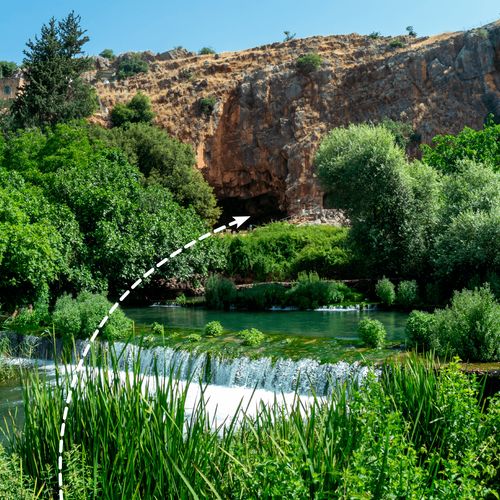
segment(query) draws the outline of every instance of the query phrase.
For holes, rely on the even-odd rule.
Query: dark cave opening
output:
[[[286,211],[282,210],[277,196],[269,193],[246,199],[233,197],[220,199],[219,204],[222,209],[221,221],[226,221],[233,216],[243,215],[247,215],[251,217],[249,224],[254,225],[258,225],[280,220],[287,217]]]

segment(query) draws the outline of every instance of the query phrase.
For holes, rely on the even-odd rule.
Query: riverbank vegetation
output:
[[[187,388],[179,385],[169,378],[164,383],[158,373],[146,382],[136,366],[130,384],[119,383],[117,371],[113,378],[94,376],[92,384],[77,385],[65,433],[66,452],[63,467],[66,496],[82,493],[85,498],[128,497],[153,498],[159,496],[171,498],[204,497],[229,498],[298,498],[321,497],[350,498],[362,495],[409,498],[490,498],[498,489],[498,458],[500,454],[500,400],[497,395],[484,403],[480,381],[461,373],[456,362],[436,371],[433,361],[410,358],[406,362],[386,365],[377,379],[369,377],[361,387],[353,382],[335,387],[331,396],[304,401],[298,398],[290,405],[281,405],[279,399],[252,416],[244,411],[220,428],[208,416],[203,400],[198,401],[190,414],[186,413]],[[70,378],[62,377],[57,385],[48,385],[35,374],[29,374],[24,393],[26,419],[23,426],[10,431],[11,449],[17,453],[8,470],[17,462],[21,466],[29,489],[42,489],[42,498],[53,496],[57,489],[57,474],[54,466],[57,462],[62,399]],[[155,464],[153,481],[151,475],[151,464]],[[93,377],[90,368],[85,377]],[[147,392],[154,387],[154,395]]]

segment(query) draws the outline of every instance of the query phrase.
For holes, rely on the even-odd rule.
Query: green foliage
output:
[[[358,329],[360,337],[364,344],[367,346],[375,348],[379,348],[383,347],[385,341],[386,335],[385,327],[380,321],[367,318],[360,320],[358,325]]]
[[[215,106],[217,102],[216,98],[213,96],[208,96],[210,97],[206,97],[200,98],[198,102],[198,106],[200,113],[208,117],[209,116],[213,113]]]
[[[257,281],[294,279],[301,271],[314,271],[326,278],[343,278],[355,271],[352,254],[347,244],[348,229],[325,225],[311,226],[299,226],[286,223],[273,223],[268,225],[259,227],[247,234],[243,235],[226,236],[228,255],[227,259],[228,263],[227,270],[232,276],[250,278]]]
[[[377,282],[375,291],[377,296],[385,305],[390,306],[394,303],[396,298],[395,287],[393,283],[389,279],[384,277]]]
[[[417,283],[414,279],[410,281],[402,281],[398,284],[396,296],[396,300],[398,304],[405,308],[410,308],[416,305],[418,301],[418,288]]]
[[[155,335],[160,336],[164,336],[165,332],[165,330],[164,325],[157,322],[154,322],[151,326],[151,330],[154,336]]]
[[[368,35],[369,38],[374,39],[378,39],[382,36],[380,32],[376,31],[374,31]]]
[[[208,279],[205,286],[205,299],[207,307],[214,309],[229,309],[230,305],[234,302],[236,295],[236,288],[233,282],[230,280],[221,276],[212,275]]]
[[[297,282],[294,285],[286,294],[288,303],[302,309],[315,309],[319,307],[342,302],[345,297],[345,289],[349,290],[345,285],[328,282],[320,279],[317,273],[313,272],[308,273],[304,272],[299,274]]]
[[[151,123],[155,115],[154,114],[151,107],[151,102],[148,96],[140,92],[139,92],[126,104],[119,103],[115,105],[110,114],[111,123],[113,127],[118,127],[130,123]]]
[[[384,126],[362,125],[352,125],[346,128],[335,128],[322,142],[317,153],[315,162],[320,180],[325,189],[333,195],[338,202],[338,208],[344,209],[352,223],[351,238],[359,254],[365,261],[371,273],[404,274],[409,275],[427,270],[431,242],[428,236],[437,223],[437,215],[439,195],[439,178],[434,170],[417,162],[409,165],[401,148],[397,147],[392,133]]]
[[[189,334],[186,338],[187,341],[190,342],[194,343],[199,342],[202,338],[202,336],[198,334],[192,333],[194,334]]]
[[[101,136],[95,137],[95,129],[85,124],[61,124],[44,133],[37,130],[20,131],[8,139],[3,146],[3,159],[0,172],[0,301],[8,307],[32,303],[43,289],[49,287],[59,295],[64,291],[75,293],[83,289],[101,292],[121,293],[150,266],[176,249],[180,242],[188,242],[206,231],[206,225],[192,209],[181,208],[167,189],[155,182],[146,183],[139,169],[129,163],[122,152],[108,146]],[[189,280],[193,275],[206,276],[208,268],[218,269],[222,264],[220,247],[223,243],[218,239],[200,245],[178,257],[162,270],[163,277]],[[175,143],[168,160],[172,168],[187,169],[187,165],[181,165],[183,151],[181,143]],[[142,127],[138,124],[129,127]]]
[[[444,356],[458,356],[465,361],[500,361],[500,306],[487,286],[479,289],[455,292],[450,306],[443,310],[436,311],[435,316],[436,323],[432,343],[439,355]]]
[[[144,60],[140,54],[136,53],[124,55],[119,61],[117,71],[117,78],[121,80],[124,79],[129,78],[137,74],[149,72],[149,66],[148,62]]]
[[[420,134],[416,131],[410,123],[399,121],[392,120],[388,118],[385,118],[379,123],[391,132],[394,137],[396,144],[401,148],[405,150],[411,145],[415,144],[420,142],[421,138]]]
[[[37,492],[35,487],[30,487],[30,478],[23,472],[22,463],[22,459],[16,455],[8,455],[0,444],[0,498],[16,500],[32,500],[36,498]]]
[[[119,384],[116,368],[112,377],[95,377],[92,384],[76,385],[70,423],[65,430],[68,442],[79,444],[81,477],[86,478],[88,469],[94,473],[85,483],[95,490],[82,492],[75,497],[164,498],[166,485],[175,485],[174,498],[233,498],[236,491],[240,498],[487,498],[498,489],[498,470],[500,414],[500,399],[497,395],[483,404],[477,380],[462,373],[456,361],[437,371],[432,360],[410,358],[405,361],[382,366],[379,381],[370,375],[361,386],[354,384],[337,386],[327,398],[312,398],[306,405],[298,396],[292,404],[284,404],[278,396],[273,404],[260,406],[256,416],[239,414],[230,419],[224,431],[212,427],[203,396],[186,412],[187,389],[169,378],[165,384],[159,384],[153,396],[144,393],[139,359],[129,384]],[[47,384],[35,373],[27,372],[23,383],[25,422],[12,431],[13,447],[22,461],[22,471],[31,477],[44,479],[49,493],[57,486],[57,471],[53,466],[57,461],[59,430],[53,423],[61,421],[63,409],[59,403],[64,397],[69,378],[60,380],[57,385]],[[155,478],[151,480],[151,464],[155,464]],[[65,467],[71,462],[64,456]],[[89,367],[86,377],[93,377]],[[152,376],[163,376],[157,370]]]
[[[186,296],[182,293],[180,295],[176,297],[175,302],[175,304],[180,306],[184,306],[187,304],[187,300]]]
[[[204,47],[200,49],[198,53],[200,55],[212,55],[216,54],[216,52],[213,48],[209,47]]]
[[[255,328],[250,328],[252,329],[247,329],[240,331],[238,335],[243,339],[243,345],[255,347],[261,344],[265,340],[265,336],[262,332]]]
[[[75,300],[68,295],[63,295],[57,300],[54,308],[52,320],[56,330],[56,333],[64,339],[72,340],[78,338],[84,339],[90,337],[104,317],[109,314],[109,310],[112,305],[104,296],[87,292],[81,292]],[[100,334],[102,339],[109,340],[113,340],[125,337],[131,331],[132,323],[125,315],[121,309],[116,309],[102,329]]]
[[[9,78],[13,76],[17,70],[18,68],[16,63],[7,61],[0,61],[0,78]]]
[[[124,151],[130,163],[137,166],[142,173],[147,177],[150,183],[156,183],[165,187],[173,194],[174,200],[183,206],[192,206],[197,213],[210,224],[214,223],[220,215],[220,211],[213,190],[203,177],[202,173],[196,168],[196,158],[192,147],[171,137],[161,129],[142,123],[136,123],[123,128],[116,128],[107,132],[99,130],[103,140],[113,147],[117,147]]]
[[[219,336],[223,334],[224,330],[220,322],[218,321],[211,321],[205,325],[204,332],[204,336],[209,337],[214,337]]]
[[[308,53],[310,54],[305,54],[297,58],[296,63],[295,63],[297,71],[303,74],[309,74],[317,70],[321,67],[322,61],[321,57],[316,53]]]
[[[289,31],[285,31],[283,32],[284,36],[284,42],[287,42],[292,40],[295,39],[296,35],[296,33],[293,33]]]
[[[418,347],[418,348],[426,350],[431,349],[433,344],[433,339],[436,326],[436,318],[434,314],[420,311],[412,311],[409,316],[405,328],[405,333],[407,337],[407,343],[410,348]]]
[[[433,146],[422,145],[423,156],[422,160],[429,165],[445,173],[451,173],[456,171],[459,166],[459,160],[468,159],[488,165],[493,170],[498,171],[500,167],[500,124],[495,124],[491,117],[484,125],[483,129],[477,131],[466,126],[461,132],[456,135],[438,135],[432,140]]]
[[[272,307],[285,307],[288,301],[287,290],[284,286],[279,284],[268,283],[266,284],[256,284],[250,287],[239,289],[237,295],[237,303],[239,308],[258,311],[268,309]]]
[[[392,48],[402,48],[406,47],[406,45],[404,41],[398,38],[391,40],[390,44],[388,45]]]
[[[112,60],[116,57],[113,50],[108,48],[106,48],[99,54],[101,57],[106,58]]]
[[[95,93],[91,86],[82,80],[81,75],[92,67],[92,59],[82,56],[83,52],[82,48],[89,40],[80,26],[80,17],[72,12],[58,24],[53,17],[47,25],[42,26],[40,37],[28,41],[23,63],[25,84],[22,91],[17,97],[12,108],[14,124],[18,127],[46,126],[90,116],[97,109],[97,101]]]

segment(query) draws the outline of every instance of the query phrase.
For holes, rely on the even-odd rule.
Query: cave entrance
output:
[[[254,225],[258,225],[280,220],[287,217],[287,213],[279,208],[280,203],[278,197],[272,194],[265,194],[254,197],[245,199],[241,198],[223,198],[218,200],[223,212],[220,220],[224,220],[234,215],[247,215],[251,216],[250,224]]]

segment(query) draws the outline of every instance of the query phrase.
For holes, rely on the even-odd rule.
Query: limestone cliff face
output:
[[[477,30],[447,34],[423,39],[401,38],[407,46],[393,49],[388,38],[374,39],[357,35],[309,38],[271,45],[236,53],[224,53],[217,56],[190,56],[164,60],[152,57],[150,72],[122,82],[95,83],[104,109],[95,119],[105,123],[107,110],[116,103],[129,100],[139,89],[151,96],[159,125],[178,138],[191,143],[197,152],[198,165],[226,208],[249,210],[255,214],[297,214],[306,209],[321,207],[323,195],[314,176],[313,161],[315,151],[323,135],[333,127],[353,122],[378,121],[385,117],[411,122],[426,142],[438,133],[456,133],[466,125],[479,129],[489,111],[500,115],[500,21]],[[318,52],[324,60],[321,69],[306,76],[297,73],[294,62],[298,56],[308,52]],[[208,96],[216,96],[217,102],[211,117],[205,117],[199,112],[198,100]]]

